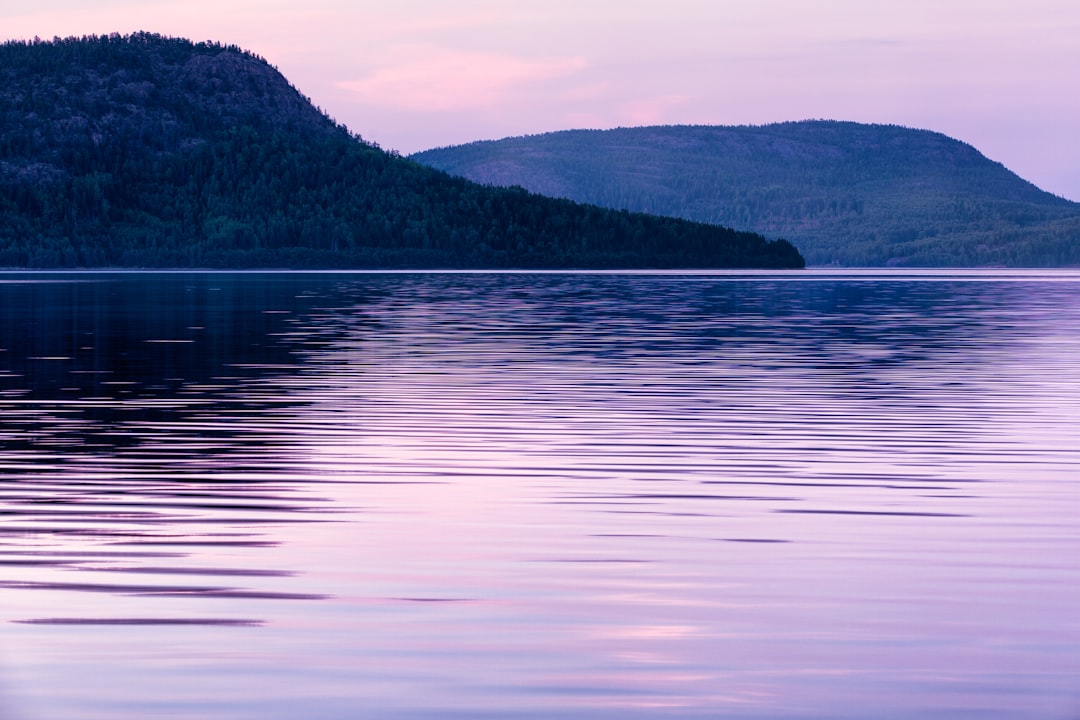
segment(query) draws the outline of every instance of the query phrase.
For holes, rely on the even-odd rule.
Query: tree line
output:
[[[332,122],[263,60],[231,46],[192,42],[142,33],[0,44],[0,267],[430,267],[553,268],[576,267],[802,267],[803,260],[792,244],[712,225],[586,205],[538,196],[519,188],[488,188],[387,153]]]

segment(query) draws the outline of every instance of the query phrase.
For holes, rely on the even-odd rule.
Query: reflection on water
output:
[[[1080,711],[1080,526],[1077,522],[1080,452],[1080,273],[806,274],[108,274],[0,275],[0,585],[5,635],[0,660],[0,713],[18,718],[689,717],[776,718],[1067,717]]]

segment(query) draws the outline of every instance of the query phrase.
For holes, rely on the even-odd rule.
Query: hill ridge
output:
[[[803,259],[789,243],[731,229],[637,213],[618,212],[513,190],[486,188],[383,151],[329,118],[265,60],[234,45],[200,43],[148,33],[0,43],[0,257],[0,267],[522,267],[802,267]]]
[[[1080,264],[1080,205],[1037,188],[969,145],[937,131],[827,119],[740,126],[674,125],[563,131],[478,142],[412,154],[417,161],[494,186],[516,184],[534,191],[610,207],[640,210],[735,227],[793,240],[812,264],[970,266],[988,265],[1053,266]]]

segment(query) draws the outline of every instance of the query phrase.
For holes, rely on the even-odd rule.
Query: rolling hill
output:
[[[1080,205],[1042,191],[968,145],[938,133],[895,126],[829,121],[802,121],[760,126],[671,126],[565,131],[429,150],[410,156],[421,163],[482,183],[498,186],[518,185],[537,193],[615,208],[649,212],[738,228],[793,241],[811,264],[857,266],[989,266],[1040,267],[1080,265]]]

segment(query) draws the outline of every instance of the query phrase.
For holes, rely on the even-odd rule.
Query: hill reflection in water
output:
[[[176,717],[352,717],[360,710],[384,717],[865,717],[1061,716],[1075,703],[1078,530],[1075,521],[1080,420],[1080,274],[934,274],[190,274],[7,275],[0,279],[0,499],[0,585],[5,593],[2,686],[29,718],[118,718],[165,711]]]

